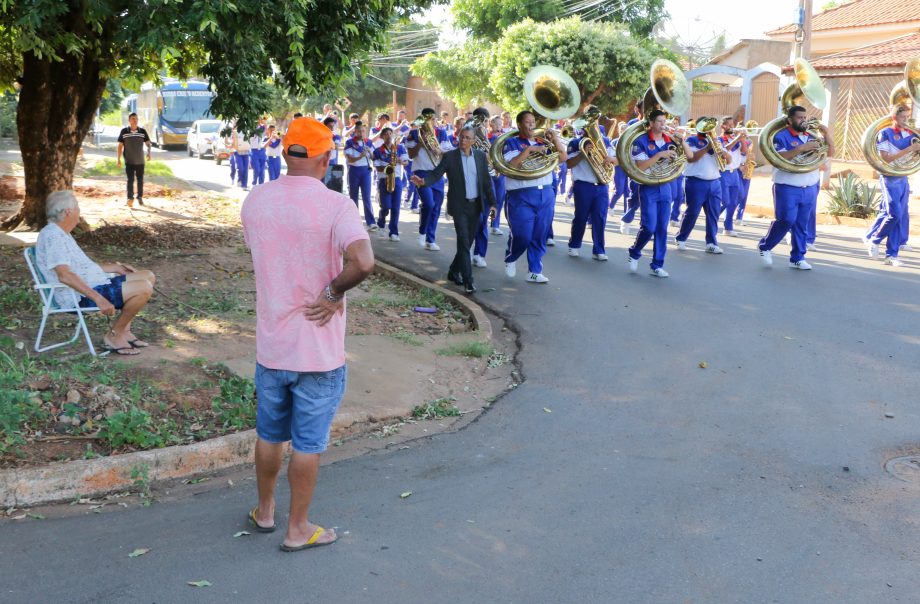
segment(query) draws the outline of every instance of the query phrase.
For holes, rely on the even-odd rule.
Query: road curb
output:
[[[248,430],[195,443],[91,459],[57,463],[39,468],[8,469],[0,470],[0,508],[20,507],[51,503],[128,489],[134,486],[133,469],[145,467],[149,483],[172,479],[186,478],[231,467],[252,463],[256,436],[255,430]],[[416,277],[391,265],[378,261],[375,272],[416,287],[425,287],[440,292],[461,307],[481,336],[488,340],[492,339],[492,326],[483,309],[475,302],[435,284]],[[332,430],[350,427],[353,420],[343,419],[340,425],[333,422]]]

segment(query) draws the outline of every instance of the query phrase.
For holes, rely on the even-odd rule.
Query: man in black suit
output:
[[[457,137],[459,147],[443,154],[441,161],[424,179],[417,176],[412,176],[412,182],[418,187],[428,186],[436,182],[446,173],[448,180],[448,213],[453,217],[457,238],[457,252],[446,277],[458,285],[465,285],[465,292],[472,295],[476,290],[473,281],[470,251],[485,205],[495,209],[496,201],[492,181],[488,171],[488,159],[482,151],[473,148],[475,137],[472,128],[462,128]]]

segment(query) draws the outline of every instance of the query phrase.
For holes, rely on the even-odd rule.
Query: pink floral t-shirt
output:
[[[346,320],[344,312],[336,314],[323,328],[303,316],[305,305],[314,301],[343,269],[343,253],[350,244],[368,237],[354,203],[346,196],[328,189],[321,181],[309,176],[284,176],[254,188],[245,199],[241,211],[244,235],[251,252],[255,272],[257,325],[256,334],[257,361],[266,368],[303,372],[329,371],[345,364],[344,344]]]

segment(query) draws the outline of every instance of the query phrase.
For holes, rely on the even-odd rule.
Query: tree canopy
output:
[[[352,62],[386,46],[387,27],[392,18],[428,6],[433,0],[365,0],[345,3],[334,0],[291,0],[287,2],[203,0],[94,0],[85,2],[0,0],[0,88],[21,85],[17,122],[26,174],[26,202],[22,211],[27,222],[37,226],[44,223],[43,200],[49,191],[70,186],[77,150],[90,125],[108,79],[122,77],[135,80],[158,79],[163,73],[183,78],[197,75],[207,78],[216,92],[210,112],[224,118],[235,118],[244,132],[270,107],[273,89],[267,78],[296,95],[308,95],[335,88],[353,72]],[[48,158],[44,153],[49,149],[61,149],[62,157]],[[57,166],[51,170],[43,170],[50,160]]]

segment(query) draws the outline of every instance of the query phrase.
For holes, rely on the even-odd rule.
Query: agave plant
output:
[[[830,202],[827,209],[831,215],[861,218],[869,218],[877,214],[881,195],[878,187],[858,179],[854,173],[850,173],[838,175],[838,182],[830,184]]]

